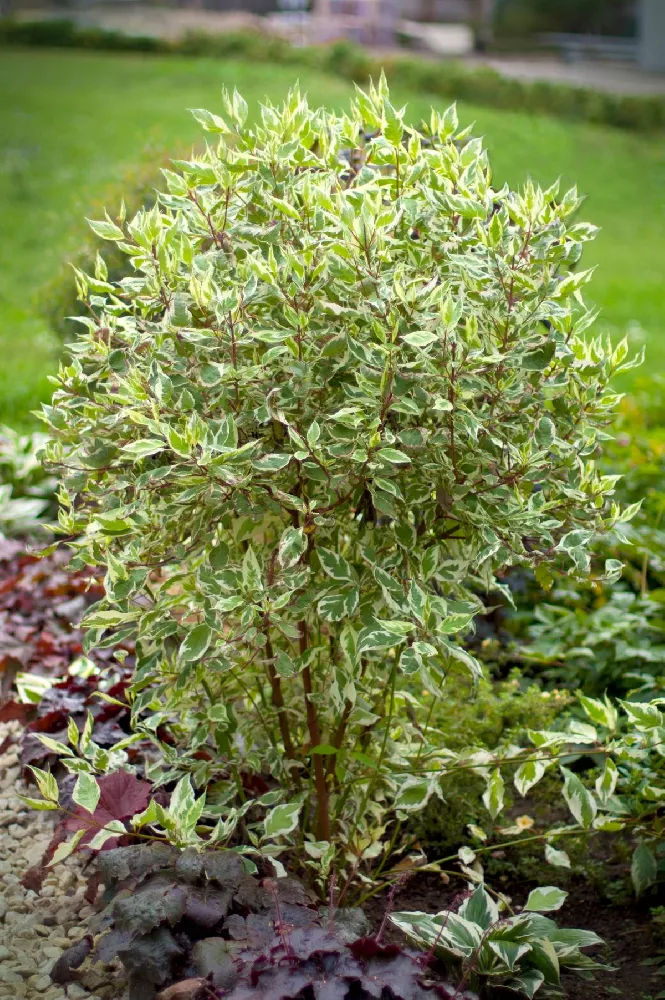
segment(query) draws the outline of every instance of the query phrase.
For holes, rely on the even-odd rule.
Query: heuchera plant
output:
[[[601,475],[593,462],[618,398],[607,385],[626,363],[627,348],[584,337],[594,317],[580,296],[591,272],[573,270],[594,227],[571,220],[581,202],[575,191],[494,189],[482,142],[459,128],[453,107],[418,130],[406,124],[382,80],[341,116],[310,107],[295,89],[281,108],[265,105],[254,125],[239,94],[225,95],[226,116],[193,112],[212,140],[205,151],[165,172],[166,188],[151,211],[92,223],[94,231],[126,252],[131,274],[112,283],[100,257],[93,277],[77,271],[78,286],[90,309],[44,418],[54,436],[46,457],[62,477],[60,524],[81,561],[106,568],[106,596],[86,618],[93,646],[136,636],[137,662],[133,692],[134,725],[160,742],[164,764],[151,777],[163,782],[189,771],[196,787],[213,786],[204,814],[221,818],[215,836],[228,840],[242,811],[244,836],[255,842],[303,838],[311,856],[326,867],[333,841],[353,866],[380,854],[388,812],[421,808],[439,789],[442,771],[419,778],[419,760],[437,733],[428,731],[432,708],[458,670],[477,675],[481,668],[460,642],[487,594],[507,591],[497,575],[512,565],[530,567],[545,584],[554,569],[585,575],[591,567],[587,546],[595,534],[630,517],[612,501],[614,477]],[[270,810],[261,829],[252,823],[253,795]],[[198,804],[187,842],[197,842]],[[424,709],[418,699],[423,687],[434,694]],[[610,560],[605,576],[616,576],[621,564]]]

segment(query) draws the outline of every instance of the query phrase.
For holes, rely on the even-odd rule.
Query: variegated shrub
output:
[[[92,229],[127,253],[128,277],[110,283],[101,257],[94,276],[76,273],[80,292],[91,308],[44,416],[53,436],[47,459],[62,476],[60,525],[84,561],[106,568],[107,596],[87,618],[91,644],[137,635],[134,716],[139,731],[152,733],[163,754],[152,776],[163,781],[189,771],[196,787],[210,786],[205,815],[221,818],[216,836],[228,838],[242,813],[245,834],[256,841],[304,837],[314,858],[329,857],[325,841],[340,845],[353,864],[378,854],[389,811],[419,808],[439,785],[411,778],[432,733],[418,697],[423,686],[440,698],[456,672],[481,669],[461,642],[485,596],[504,589],[496,574],[516,565],[533,568],[542,581],[553,571],[587,574],[589,540],[627,517],[612,500],[613,478],[599,474],[593,462],[617,400],[607,384],[625,366],[626,346],[613,347],[585,334],[594,318],[580,296],[590,272],[574,270],[594,227],[573,220],[580,201],[575,191],[494,189],[482,142],[459,130],[454,108],[416,131],[391,104],[384,81],[341,116],[310,108],[295,90],[282,107],[264,106],[254,125],[240,96],[225,96],[226,117],[194,111],[212,142],[189,161],[175,163],[153,209],[128,220],[93,222]],[[270,810],[261,828],[252,819],[255,802]]]

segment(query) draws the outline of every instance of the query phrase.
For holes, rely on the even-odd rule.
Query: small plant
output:
[[[204,110],[193,113],[214,141],[201,156],[177,163],[154,207],[128,220],[92,222],[93,230],[126,254],[133,273],[113,282],[100,256],[93,276],[77,271],[78,292],[90,307],[70,365],[61,368],[44,418],[52,433],[48,461],[62,475],[60,524],[83,562],[106,568],[106,596],[86,618],[91,646],[136,637],[137,667],[132,695],[134,726],[155,740],[163,757],[151,778],[165,785],[189,771],[196,789],[214,785],[217,836],[227,840],[253,803],[252,782],[263,783],[265,811],[246,826],[251,844],[303,842],[311,857],[360,869],[383,852],[386,824],[440,795],[439,777],[422,776],[422,756],[443,750],[430,742],[431,707],[417,698],[423,686],[441,700],[457,671],[479,678],[482,667],[460,642],[483,606],[479,594],[508,593],[496,574],[515,564],[532,568],[542,582],[558,569],[584,577],[590,569],[588,547],[597,532],[618,527],[635,513],[613,503],[614,477],[601,475],[593,462],[618,398],[607,385],[626,366],[627,349],[584,336],[595,316],[582,305],[581,290],[591,273],[573,270],[594,227],[570,220],[581,202],[575,191],[494,189],[482,144],[459,128],[455,109],[433,114],[424,132],[408,126],[382,81],[341,116],[310,108],[295,90],[282,107],[264,106],[257,125],[246,125],[247,107],[239,94],[225,95],[226,119]],[[616,578],[621,564],[609,560],[603,578]]]
[[[420,912],[400,912],[391,914],[390,920],[410,938],[452,967],[461,969],[463,983],[484,997],[492,997],[499,986],[530,999],[537,993],[543,997],[564,995],[559,976],[562,970],[585,972],[609,968],[584,955],[581,949],[603,944],[602,940],[592,931],[558,927],[555,921],[541,914],[561,908],[567,894],[553,886],[532,890],[522,911],[518,915],[501,916],[499,907],[483,886],[479,885],[462,903],[457,912],[445,910],[433,916]]]
[[[301,884],[289,878],[264,879],[248,873],[254,866],[232,851],[211,852],[179,851],[166,845],[145,844],[108,851],[98,857],[99,874],[106,888],[107,907],[90,926],[93,931],[103,930],[90,959],[106,962],[118,956],[128,974],[130,1000],[148,1000],[161,986],[188,977],[199,977],[199,986],[207,986],[208,997],[227,997],[233,1000],[287,1000],[298,996],[304,1000],[428,1000],[428,996],[453,997],[454,989],[428,973],[420,955],[400,947],[381,943],[380,937],[366,937],[369,926],[361,911],[316,906]],[[61,982],[89,950],[77,943],[60,958],[54,972]],[[457,993],[459,1000],[468,1000],[468,994]]]
[[[616,587],[597,599],[597,606],[585,607],[580,594],[572,589],[554,594],[535,608],[533,622],[528,629],[529,642],[520,649],[526,665],[537,668],[551,682],[573,688],[580,687],[590,695],[602,694],[607,690],[614,694],[624,694],[650,680],[655,684],[657,676],[665,674],[665,623],[662,604]]]
[[[0,540],[5,536],[44,536],[47,528],[40,518],[48,509],[55,494],[56,480],[44,472],[39,456],[48,436],[41,434],[21,435],[7,427],[0,427]]]

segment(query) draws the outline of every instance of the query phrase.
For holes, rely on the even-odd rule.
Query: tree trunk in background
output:
[[[477,31],[476,38],[477,46],[480,51],[484,51],[493,40],[494,34],[494,19],[496,4],[496,0],[477,0],[476,7],[477,12],[476,15]]]

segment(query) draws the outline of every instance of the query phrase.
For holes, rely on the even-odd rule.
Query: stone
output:
[[[64,950],[68,949],[71,945],[72,942],[67,938],[60,936],[54,936],[50,938],[50,942],[52,946],[58,947]]]
[[[58,959],[61,955],[64,949],[58,947],[52,946],[46,946],[43,950],[46,957],[54,959]]]
[[[7,983],[14,985],[23,984],[23,979],[19,974],[8,968],[0,968],[0,982]]]
[[[43,992],[47,990],[51,987],[52,983],[51,978],[47,975],[39,977],[33,984],[33,988],[39,992]]]
[[[3,896],[0,896],[0,921],[4,920],[8,909],[8,905],[7,902]]]
[[[7,947],[0,945],[0,962],[11,958],[12,957],[11,953]]]
[[[88,991],[76,983],[73,983],[68,985],[68,994],[71,1000],[81,1000],[81,998],[89,997]]]

